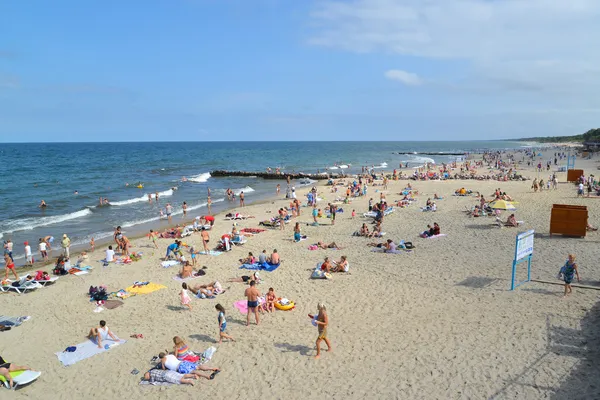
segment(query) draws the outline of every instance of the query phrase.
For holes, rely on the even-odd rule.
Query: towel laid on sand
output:
[[[208,255],[213,256],[218,256],[224,253],[220,251],[209,250]],[[207,252],[203,251],[201,251],[197,254],[206,255],[207,255]]]
[[[399,249],[392,251],[384,251],[384,249],[382,248],[374,248],[370,251],[372,252],[390,254],[399,254],[408,253],[412,251],[413,250],[407,249]]]
[[[268,272],[271,272],[277,269],[280,265],[281,264],[259,263],[256,263],[252,264],[244,264],[240,266],[240,269],[256,270],[260,270]]]
[[[430,236],[426,237],[429,239],[433,239],[441,237],[444,237],[448,235],[446,234],[439,234],[437,235]]]
[[[247,300],[239,300],[234,303],[234,307],[238,309],[240,313],[245,315],[248,313]],[[259,307],[263,305],[265,302],[263,298],[259,298]]]
[[[211,360],[214,354],[217,350],[217,347],[211,346],[202,353],[194,353],[200,356],[200,360],[196,363],[201,366]],[[140,384],[141,385],[167,386],[172,385],[172,383],[167,382],[153,382],[142,380],[141,379]],[[158,369],[162,368],[160,363],[151,369]]]
[[[179,264],[179,262],[175,260],[169,260],[161,262],[161,266],[164,268],[169,268],[174,266],[178,264]]]
[[[59,352],[55,353],[64,366],[70,366],[80,361],[110,350],[118,344],[124,344],[127,340],[120,340],[117,342],[109,338],[109,339],[103,341],[103,348],[98,348],[97,344],[91,340],[88,340],[80,344],[76,345],[76,350],[73,352]],[[104,349],[104,345],[109,345],[108,349]]]
[[[130,293],[135,294],[148,294],[158,290],[166,288],[166,286],[154,283],[147,283],[149,284],[137,287],[131,286],[126,288],[125,290]]]
[[[22,324],[24,322],[30,319],[32,317],[27,316],[13,317],[4,316],[0,316],[0,325],[8,326],[12,327],[13,326],[18,326]]]
[[[105,300],[103,306],[104,308],[109,309],[114,309],[119,307],[123,305],[125,303],[120,300]]]
[[[196,276],[194,275],[191,276],[186,278],[182,278],[178,275],[176,275],[172,277],[172,279],[178,281],[182,282],[186,282],[191,280],[196,279],[201,277],[201,275]]]

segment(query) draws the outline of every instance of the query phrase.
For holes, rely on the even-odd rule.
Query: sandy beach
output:
[[[533,228],[536,232],[531,278],[560,282],[556,277],[569,252],[576,255],[583,284],[599,286],[600,272],[596,269],[599,235],[590,231],[586,238],[548,237],[551,204],[587,205],[591,225],[600,224],[600,199],[576,197],[576,186],[566,182],[566,172],[558,172],[558,189],[533,193],[531,180],[509,182],[467,180],[409,181],[418,192],[417,202],[384,218],[385,239],[412,241],[416,248],[412,252],[400,254],[374,253],[366,243],[382,240],[351,236],[368,219],[363,217],[369,198],[378,199],[380,187],[370,187],[368,194],[343,205],[334,227],[327,218],[320,219],[321,226],[307,226],[313,220],[306,206],[293,222],[299,221],[308,240],[293,243],[293,224],[252,236],[246,244],[218,256],[198,256],[198,266],[206,266],[206,275],[190,281],[193,285],[217,280],[230,289],[213,299],[193,299],[191,312],[180,305],[181,282],[173,279],[179,269],[160,266],[171,239],[158,239],[159,249],[155,250],[147,238],[134,239],[132,250],[143,252],[143,260],[126,265],[101,265],[105,247],[90,254],[91,274],[61,277],[56,283],[27,294],[1,293],[2,315],[33,317],[28,321],[0,335],[0,354],[8,361],[43,371],[37,382],[2,397],[20,399],[81,399],[99,395],[132,399],[152,398],[307,399],[339,398],[414,399],[553,399],[600,398],[598,346],[600,342],[598,290],[574,288],[571,296],[563,300],[563,286],[531,282],[509,292],[516,233]],[[208,365],[223,369],[214,380],[198,380],[194,387],[183,385],[160,386],[138,385],[142,374],[155,365],[150,360],[161,351],[172,348],[172,337],[178,335],[186,340],[191,349],[200,352],[213,345],[218,349]],[[262,315],[261,325],[245,326],[246,318],[232,304],[244,298],[245,283],[227,283],[227,279],[250,274],[240,269],[238,259],[252,252],[256,255],[277,249],[283,261],[275,272],[262,272],[261,292],[273,287],[277,295],[296,301],[295,310]],[[516,216],[525,223],[519,228],[498,227],[491,217],[470,218],[464,211],[479,203],[474,196],[451,196],[460,186],[485,195],[488,200],[498,186],[518,201]],[[84,335],[101,319],[127,343],[64,368],[54,353],[84,341]],[[111,292],[126,288],[136,281],[150,281],[167,287],[149,294],[129,297],[121,307],[96,313],[87,293],[90,286],[106,285]],[[330,321],[328,332],[334,350],[314,360],[317,331],[306,314],[315,312],[318,301],[326,303]],[[236,222],[239,228],[258,227],[258,222],[276,215],[279,208],[289,205],[284,189],[279,199],[235,210],[256,217]],[[331,280],[311,280],[311,271],[326,255],[336,260],[346,254],[350,264],[350,274],[335,274]],[[237,341],[218,344],[217,302],[227,309],[228,331]],[[210,233],[212,245],[233,226],[221,213]],[[386,196],[388,203],[401,198],[399,194],[409,180],[390,181]],[[436,221],[446,237],[425,240],[417,235]],[[443,196],[435,213],[420,210],[434,193]],[[308,250],[309,244],[335,241],[343,250]],[[597,159],[576,161],[587,175],[597,173]],[[337,196],[327,186],[321,185],[322,209]],[[202,247],[199,233],[182,240],[198,249]],[[298,198],[304,203],[309,188],[298,188]],[[537,173],[525,164],[522,174],[534,178]],[[519,276],[523,277],[526,265],[520,265]],[[139,332],[144,338],[129,338]],[[550,172],[539,174],[545,181]]]

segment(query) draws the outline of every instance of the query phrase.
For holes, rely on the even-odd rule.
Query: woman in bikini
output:
[[[5,361],[1,355],[0,358],[0,373],[6,380],[9,384],[9,388],[12,389],[14,385],[13,379],[10,374],[10,372],[25,370],[32,370],[27,366],[21,366],[11,363]]]

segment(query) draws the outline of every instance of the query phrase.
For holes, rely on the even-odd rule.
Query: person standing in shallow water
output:
[[[240,206],[243,207],[245,206],[244,193],[243,191],[242,191],[239,196],[240,198]]]

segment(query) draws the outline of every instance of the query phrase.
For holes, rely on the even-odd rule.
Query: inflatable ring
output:
[[[290,302],[288,305],[282,305],[278,302],[282,299],[280,297],[274,304],[275,308],[276,308],[279,310],[285,311],[292,310],[294,307],[295,309],[295,302],[291,301]]]

